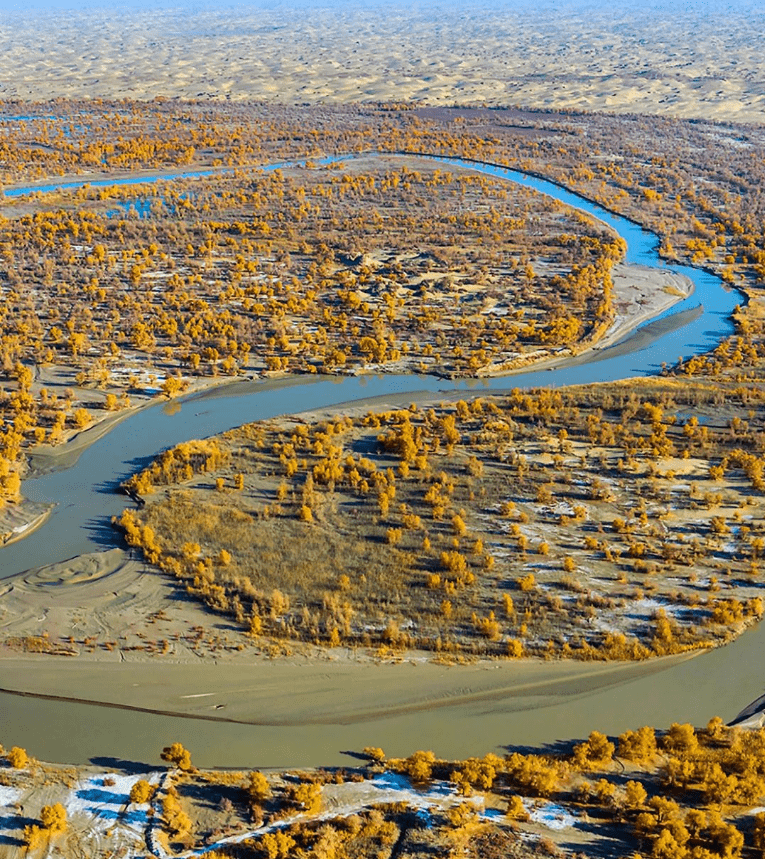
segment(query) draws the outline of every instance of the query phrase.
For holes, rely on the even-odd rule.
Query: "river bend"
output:
[[[342,761],[341,750],[375,744],[399,753],[432,746],[437,753],[453,756],[480,754],[505,743],[546,743],[565,737],[586,735],[593,727],[613,733],[645,724],[665,725],[675,720],[701,722],[718,713],[729,720],[763,692],[762,652],[764,624],[725,648],[589,692],[585,688],[529,712],[516,710],[500,697],[491,702],[457,700],[426,715],[401,714],[353,725],[331,724],[298,728],[201,722],[172,715],[157,715],[56,700],[25,698],[0,692],[3,742],[24,745],[42,758],[79,762],[98,756],[150,760],[165,743],[178,739],[196,751],[195,759],[203,765],[304,765]],[[522,184],[586,212],[612,227],[627,243],[626,262],[665,269],[690,277],[696,289],[691,296],[639,327],[620,344],[567,361],[559,368],[518,373],[509,377],[453,382],[426,376],[366,376],[342,378],[290,378],[282,384],[236,383],[173,401],[173,409],[161,402],[133,413],[83,452],[72,467],[25,481],[22,492],[32,501],[57,504],[46,523],[26,539],[0,549],[0,578],[8,578],[26,570],[114,546],[117,541],[109,520],[126,506],[126,498],[114,492],[119,483],[163,449],[189,439],[208,436],[254,420],[376,397],[433,393],[470,395],[530,386],[557,386],[616,380],[656,373],[662,366],[709,350],[734,330],[729,316],[742,298],[708,271],[666,263],[657,256],[658,238],[636,224],[550,182],[499,166],[446,158],[420,156]],[[153,176],[6,189],[6,197],[90,185],[136,184],[215,175],[222,170],[198,170]],[[16,688],[0,662],[0,688]],[[350,160],[351,155],[326,160]]]

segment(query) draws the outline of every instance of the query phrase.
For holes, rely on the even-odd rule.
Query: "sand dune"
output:
[[[131,14],[91,10],[14,15],[0,19],[0,98],[43,99],[60,96],[149,99],[158,96],[209,99],[326,102],[414,100],[435,104],[478,103],[643,113],[761,122],[765,113],[765,57],[756,45],[762,44],[765,18],[761,11],[730,8],[716,12],[683,4],[682,10],[565,7],[545,11],[492,6],[351,8],[342,3],[338,9],[260,8],[135,11]]]

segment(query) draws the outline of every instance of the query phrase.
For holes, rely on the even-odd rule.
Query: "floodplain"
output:
[[[288,381],[294,375],[424,373],[450,382],[581,360],[688,294],[686,280],[626,268],[620,239],[605,224],[525,189],[417,157],[417,153],[474,158],[543,175],[657,232],[663,257],[706,268],[741,292],[729,335],[711,351],[665,364],[653,378],[571,387],[485,393],[422,396],[320,410],[245,424],[218,437],[180,443],[123,475],[125,511],[114,524],[111,548],[9,578],[2,597],[2,670],[23,679],[24,692],[101,704],[248,725],[260,694],[273,722],[289,728],[289,681],[268,696],[267,677],[305,675],[295,723],[325,720],[339,730],[386,716],[426,720],[467,684],[459,703],[473,710],[443,744],[477,742],[477,710],[502,713],[525,674],[531,711],[616,687],[624,707],[643,679],[715,656],[762,615],[762,211],[757,188],[764,140],[758,127],[582,114],[360,106],[354,108],[50,103],[3,122],[3,307],[2,490],[8,539],[36,540],[40,508],[24,508],[22,482],[41,461],[54,469],[140,406],[243,377]],[[344,855],[519,855],[611,849],[611,855],[753,855],[762,842],[757,708],[744,730],[713,720],[695,733],[682,717],[657,738],[639,725],[535,753],[504,745],[465,754],[409,749],[386,762],[382,730],[363,753],[372,766],[263,777],[195,772],[179,749],[167,753],[172,773],[147,775],[148,785],[161,783],[153,816],[121,774],[32,764],[12,749],[2,774],[4,804],[22,802],[33,817],[3,836],[15,851],[64,842],[73,856],[94,825],[110,850],[203,851],[233,856]],[[308,681],[322,664],[355,678],[385,672],[378,695],[346,698],[344,715]],[[151,178],[164,170],[165,183],[43,191],[52,182]],[[227,680],[249,665],[261,681],[238,699]],[[234,174],[171,179],[178,169],[238,168]],[[211,685],[201,693],[186,691],[193,669]],[[103,829],[104,804],[118,807],[115,828]],[[87,811],[70,797],[101,798]],[[117,123],[124,133],[116,146],[106,138]],[[111,667],[123,680],[99,684]],[[509,667],[512,682],[494,682]]]

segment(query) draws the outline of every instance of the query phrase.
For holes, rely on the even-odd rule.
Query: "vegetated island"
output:
[[[416,407],[349,413],[340,409],[322,421],[309,415],[244,426],[219,438],[177,445],[125,484],[126,490],[152,502],[138,511],[126,510],[120,521],[128,542],[213,609],[234,617],[252,636],[319,644],[428,650],[443,656],[538,656],[586,659],[643,659],[723,643],[763,613],[759,592],[762,510],[752,490],[761,479],[734,404],[714,407],[732,414],[721,429],[685,410],[706,400],[707,413],[715,392],[666,380],[635,386],[629,383],[485,397],[423,409]]]
[[[762,441],[761,219],[757,194],[761,132],[753,127],[509,111],[401,109],[395,105],[332,111],[277,109],[270,124],[259,122],[269,107],[222,107],[213,122],[199,105],[77,107],[90,121],[65,133],[46,105],[33,108],[33,119],[4,124],[5,185],[65,174],[95,175],[191,165],[243,164],[272,157],[323,157],[350,148],[414,149],[504,162],[557,179],[658,231],[664,253],[708,265],[747,291],[749,301],[735,316],[736,332],[711,354],[683,361],[664,380],[571,391],[518,393],[503,399],[366,410],[257,425],[168,452],[130,485],[141,496],[155,486],[184,484],[121,522],[127,535],[189,592],[242,625],[238,635],[212,641],[203,625],[197,643],[210,651],[260,647],[266,654],[355,643],[388,660],[413,644],[446,661],[520,655],[641,658],[725,641],[758,615]],[[315,248],[289,250],[286,221],[301,214],[278,208],[292,175],[254,177],[243,202],[234,182],[218,193],[199,184],[199,197],[172,186],[140,197],[91,189],[62,196],[59,211],[33,196],[4,203],[3,365],[8,389],[4,401],[2,492],[12,506],[18,495],[23,458],[34,443],[56,443],[137,395],[174,395],[189,381],[251,370],[273,372],[349,365],[377,365],[410,339],[396,333],[400,297],[428,297],[427,260],[345,247],[354,216],[344,203],[369,189],[369,172],[309,167],[304,174],[331,193]],[[604,259],[617,258],[599,226],[582,222],[565,272],[566,244],[540,246],[525,266],[517,234],[519,265],[488,270],[487,277],[509,278],[540,322],[508,329],[516,341],[537,332],[584,333],[573,308],[583,299],[585,337],[608,293]],[[645,822],[653,854],[736,855],[738,836],[715,816],[686,818],[654,808]],[[310,563],[277,588],[242,566],[242,536],[283,540],[284,533],[305,536]],[[66,640],[29,628],[5,643],[6,653],[124,651],[163,652],[163,641]],[[707,732],[729,756],[717,761],[729,794],[703,793],[714,802],[725,803],[753,771],[738,753],[758,738],[712,725]],[[469,196],[482,183],[408,165],[405,177],[440,225],[439,185]],[[447,267],[439,275],[447,309],[460,298],[452,329],[471,334],[483,304],[467,279]],[[440,355],[448,372],[477,373],[494,342],[448,342],[422,343]],[[666,784],[685,784],[699,795],[720,773],[702,762],[686,766],[681,756]],[[303,302],[314,302],[327,289],[326,340],[296,322]],[[216,501],[193,534],[164,531],[199,497]],[[468,207],[461,226],[475,225],[475,253],[493,240],[485,219]],[[175,246],[164,195],[179,212],[191,211]],[[369,562],[380,588],[362,581],[349,547]],[[569,215],[537,200],[531,215],[563,222]],[[409,229],[405,196],[396,211],[399,241]],[[126,205],[125,218],[104,212],[102,194]],[[299,288],[283,278],[295,258],[305,279]],[[365,313],[366,349],[348,316]],[[44,364],[61,376],[48,387],[35,379]],[[40,839],[55,834],[57,814],[47,814]],[[126,134],[117,145],[106,140],[116,121]],[[676,749],[698,750],[684,728]],[[243,205],[242,230],[226,217]],[[405,287],[414,272],[426,296]],[[358,275],[375,278],[378,292],[360,285]],[[592,260],[596,282],[578,276]],[[234,332],[214,327],[222,311]],[[370,528],[364,541],[353,530],[358,521]],[[641,604],[643,614],[627,618],[629,603]],[[135,365],[115,383],[128,354]],[[329,578],[329,558],[344,571]],[[626,498],[626,487],[641,491],[634,503]],[[70,577],[72,565],[50,575]],[[358,338],[346,352],[342,337]]]

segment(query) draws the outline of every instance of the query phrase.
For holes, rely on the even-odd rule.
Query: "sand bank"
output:
[[[617,264],[613,270],[615,318],[611,325],[600,340],[593,344],[593,348],[597,350],[606,348],[616,343],[645,322],[663,312],[693,293],[694,285],[688,277],[674,272],[638,265]]]
[[[264,642],[247,639],[233,623],[182,597],[173,579],[150,570],[118,548],[51,565],[6,581],[0,604],[0,631],[5,642],[0,648],[0,690],[78,701],[96,702],[157,713],[266,726],[350,724],[439,709],[501,701],[504,710],[515,711],[548,706],[569,697],[590,694],[666,668],[680,660],[663,659],[642,663],[608,663],[546,662],[536,659],[512,661],[479,661],[465,665],[439,664],[432,653],[408,652],[395,659],[379,660],[371,651],[340,648],[329,650],[297,645],[292,655],[264,656]],[[64,643],[68,656],[25,652],[28,641],[41,638]]]
[[[7,545],[28,536],[44,523],[53,506],[34,502],[28,500],[24,500],[17,504],[9,504],[0,511],[0,545]]]
[[[200,605],[180,599],[172,579],[148,568],[129,552],[116,548],[109,551],[84,555],[0,581],[0,634],[5,641],[18,641],[11,646],[0,647],[0,658],[17,655],[24,650],[22,640],[47,636],[52,642],[72,638],[71,650],[85,657],[110,661],[123,659],[136,647],[143,647],[146,641],[188,632],[189,628],[198,624],[211,625],[211,615]],[[196,659],[190,648],[179,644],[173,648],[173,654]],[[169,620],[157,627],[155,617],[165,611]]]
[[[179,662],[159,657],[143,662],[92,662],[78,658],[13,657],[0,659],[0,691],[107,705],[151,713],[264,726],[351,725],[410,714],[465,706],[501,707],[503,713],[541,709],[574,697],[590,695],[665,669],[678,658],[638,663],[587,663],[526,660],[447,666],[432,663],[427,654],[407,653],[401,662],[374,663],[362,655],[339,651],[312,658],[271,659],[233,658],[229,661]]]
[[[320,650],[305,646],[300,654],[267,658],[259,654],[260,644],[249,643],[227,619],[215,616],[196,603],[179,599],[173,582],[116,549],[45,567],[7,582],[0,609],[0,629],[7,644],[0,649],[0,689],[102,703],[162,713],[263,725],[290,725],[361,722],[382,717],[501,698],[512,710],[544,706],[566,696],[584,694],[660,670],[673,660],[623,664],[559,662],[528,660],[451,665],[435,664],[432,653],[404,653],[399,660],[379,660],[365,650]],[[51,640],[72,637],[72,657],[23,653],[22,641],[47,634]],[[191,644],[190,632],[204,629],[201,643]]]

